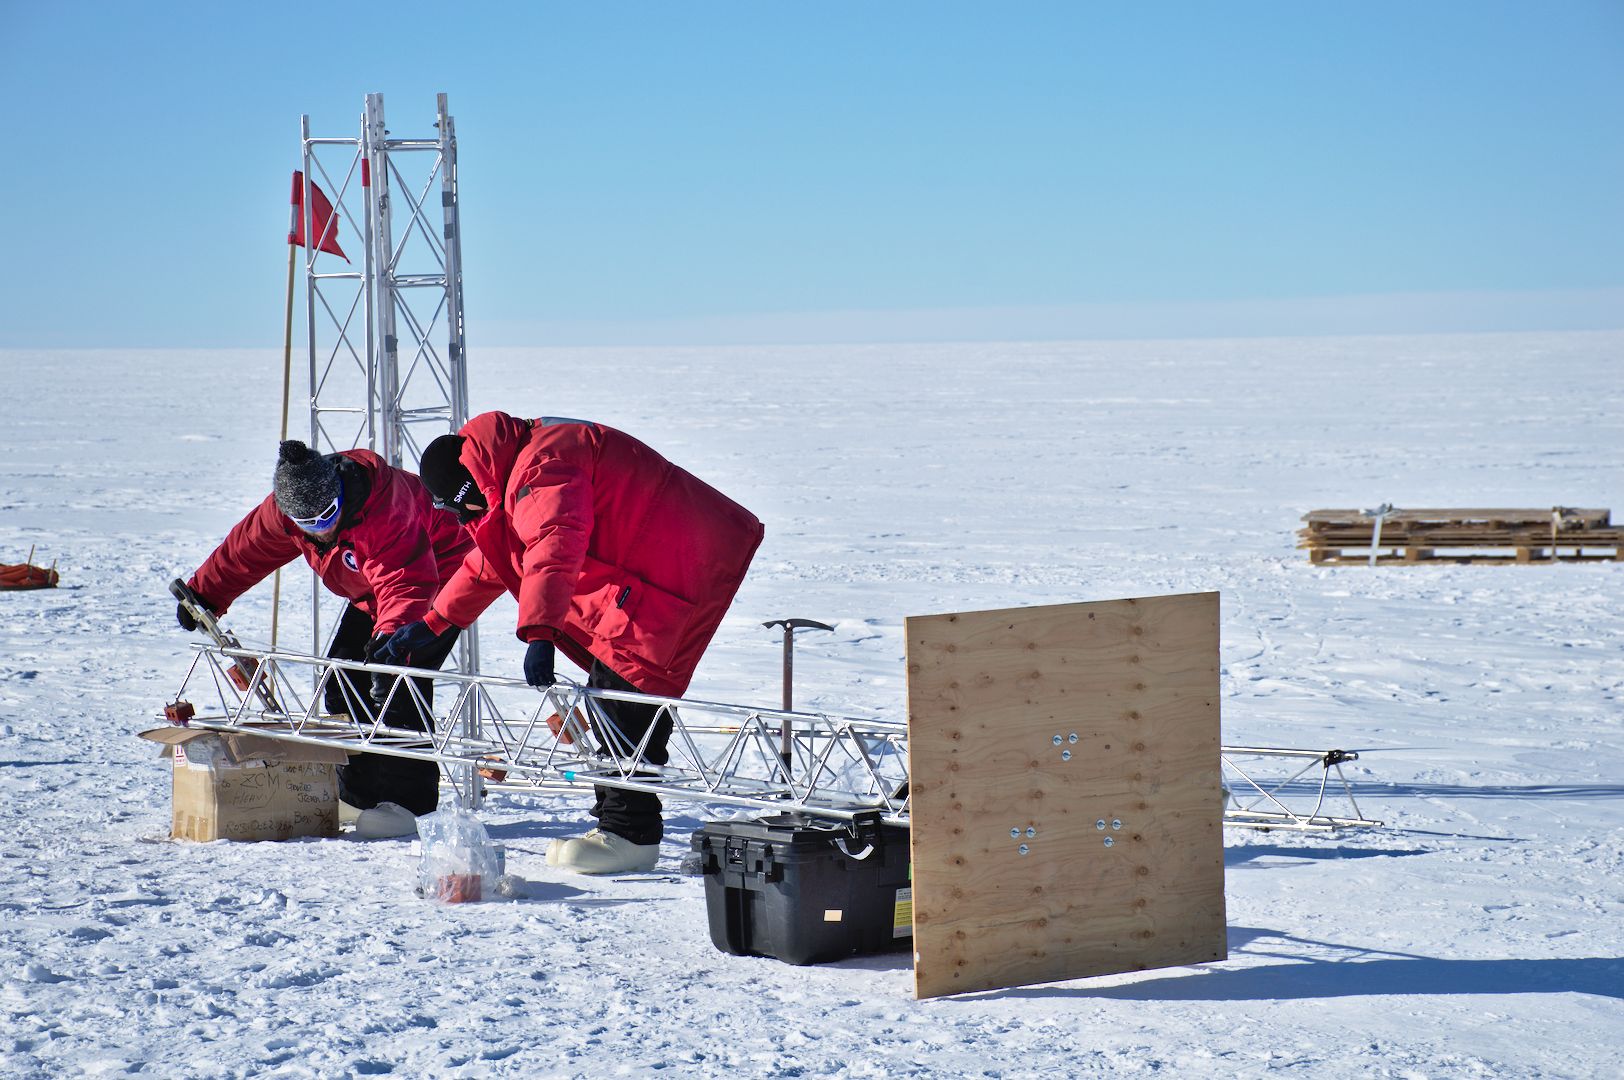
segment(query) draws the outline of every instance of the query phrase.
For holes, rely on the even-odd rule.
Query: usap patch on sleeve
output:
[[[359,573],[358,561],[352,549],[347,549],[343,551],[342,558],[344,565],[352,571]]]

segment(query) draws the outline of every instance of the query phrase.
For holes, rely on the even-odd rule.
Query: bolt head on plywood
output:
[[[1219,744],[1218,594],[1202,593],[907,618],[910,779],[917,997],[928,997],[1222,959],[1226,954]]]

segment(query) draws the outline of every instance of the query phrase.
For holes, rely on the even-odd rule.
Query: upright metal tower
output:
[[[458,430],[468,420],[468,405],[455,130],[444,93],[438,95],[433,137],[392,138],[385,122],[383,95],[368,94],[356,137],[312,138],[308,114],[301,118],[304,236],[315,238],[311,185],[320,185],[332,203],[340,244],[351,242],[345,256],[361,264],[329,271],[334,255],[319,268],[320,246],[314,239],[304,248],[308,347],[310,446],[327,453],[362,446],[379,454],[388,464],[414,471],[422,448],[439,435]],[[461,637],[459,669],[468,674],[478,672],[478,636],[471,626]],[[323,654],[322,588],[313,581],[313,653]],[[463,800],[478,800],[479,779],[469,770]],[[469,734],[478,733],[479,717],[474,712],[462,717]]]
[[[382,94],[368,95],[357,138],[312,138],[308,116],[302,117],[306,235],[312,234],[310,184],[322,185],[334,208],[340,242],[346,242],[343,225],[361,239],[361,267],[329,272],[319,269],[316,244],[305,248],[311,434],[316,446],[328,452],[365,445],[392,465],[410,467],[425,443],[467,421],[467,398],[455,135],[444,94],[439,95],[434,138],[391,138],[386,126]],[[439,214],[431,222],[431,196],[438,191]]]

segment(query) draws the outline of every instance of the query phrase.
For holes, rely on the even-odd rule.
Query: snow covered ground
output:
[[[1624,334],[1600,334],[759,349],[475,350],[469,372],[475,408],[596,418],[634,433],[756,510],[769,528],[754,570],[690,692],[712,701],[777,702],[780,651],[766,618],[817,617],[839,631],[801,639],[797,702],[801,707],[902,719],[904,615],[1200,590],[1222,591],[1225,741],[1355,749],[1360,807],[1389,826],[1336,838],[1228,832],[1228,962],[915,1003],[905,954],[808,968],[722,954],[709,944],[701,884],[674,873],[705,807],[673,805],[660,877],[621,883],[554,874],[542,862],[547,839],[582,829],[582,798],[495,797],[485,817],[532,889],[525,901],[444,907],[416,898],[410,842],[169,843],[167,775],[152,746],[134,738],[181,685],[192,639],[175,627],[166,582],[190,571],[269,486],[279,417],[278,352],[0,352],[0,376],[13,390],[0,425],[0,561],[59,561],[61,589],[0,595],[0,1076],[1072,1076],[1617,1077],[1624,1026],[1624,566],[1314,568],[1292,547],[1300,513],[1328,506],[1597,506],[1624,518]],[[482,624],[486,670],[519,674],[511,607],[495,606]],[[249,642],[269,637],[269,585],[240,601],[227,622]]]

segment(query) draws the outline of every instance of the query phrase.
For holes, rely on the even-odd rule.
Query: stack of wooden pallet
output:
[[[1306,526],[1298,531],[1298,548],[1306,548],[1313,564],[1343,563],[1499,562],[1524,564],[1624,559],[1624,528],[1610,524],[1610,510],[1560,507],[1537,509],[1398,509],[1383,507],[1376,510],[1333,509],[1312,511],[1302,516]]]

